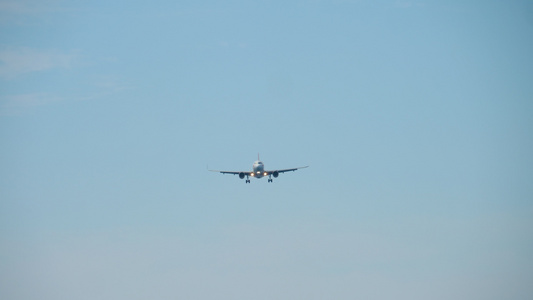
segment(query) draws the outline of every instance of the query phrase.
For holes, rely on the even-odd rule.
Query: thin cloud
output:
[[[21,26],[43,22],[43,18],[53,17],[53,14],[67,11],[67,8],[59,6],[62,2],[59,0],[44,0],[40,1],[32,0],[0,0],[0,25],[9,24],[13,24]]]
[[[31,14],[35,13],[35,6],[31,6],[28,2],[16,1],[0,1],[0,13],[5,14]]]
[[[76,101],[90,101],[102,99],[123,91],[134,89],[135,87],[120,80],[119,78],[111,76],[103,76],[100,80],[92,84],[91,92],[82,96],[80,95],[71,95],[67,96],[59,94],[40,92],[6,95],[0,95],[0,116],[16,116],[25,114],[41,107],[52,105],[65,101],[73,102]]]
[[[51,0],[51,1],[19,0],[0,0],[0,14],[7,15],[32,15],[45,14],[63,10],[57,5],[62,1]]]
[[[61,68],[70,68],[77,54],[66,54],[53,51],[46,51],[34,49],[26,47],[19,47],[0,51],[0,77],[10,79],[23,74]]]
[[[17,115],[34,108],[51,104],[57,102],[62,101],[62,97],[55,96],[45,93],[29,93],[27,94],[14,95],[6,96],[0,98],[0,115]]]

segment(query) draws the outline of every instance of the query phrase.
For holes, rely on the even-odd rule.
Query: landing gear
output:
[[[271,179],[271,175],[270,173],[268,181],[270,183],[274,181]]]
[[[244,182],[249,183],[250,183],[250,180],[248,179]]]

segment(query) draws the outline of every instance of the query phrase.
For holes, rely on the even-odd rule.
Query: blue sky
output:
[[[533,260],[533,120],[533,5],[528,1],[224,1],[151,1],[144,4],[125,1],[0,1],[0,298],[7,299],[508,299],[532,298]],[[256,179],[247,185],[236,176],[211,173],[205,169],[248,170],[259,152],[268,170],[310,165],[308,169],[280,175],[273,183]]]

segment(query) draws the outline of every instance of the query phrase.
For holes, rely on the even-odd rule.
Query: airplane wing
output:
[[[303,166],[305,167],[300,167],[288,169],[275,170],[267,171],[264,172],[268,174],[266,175],[270,175],[276,173],[274,172],[281,173],[293,171],[297,171],[295,170],[306,168],[310,166]]]
[[[248,174],[251,172],[249,171],[230,171],[214,170],[210,170],[208,171],[214,172],[218,172],[224,174],[228,174],[239,175],[241,173]]]

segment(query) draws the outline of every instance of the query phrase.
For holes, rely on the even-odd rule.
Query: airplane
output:
[[[272,176],[276,179],[280,173],[295,171],[299,169],[307,168],[308,166],[294,168],[288,169],[275,170],[269,171],[264,169],[264,164],[260,159],[258,153],[258,160],[253,163],[252,167],[252,171],[230,171],[208,170],[214,172],[219,172],[223,174],[228,174],[239,175],[240,180],[246,178],[245,183],[250,183],[249,177],[253,177],[259,179],[265,176],[269,176],[268,183],[273,182]]]

